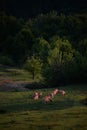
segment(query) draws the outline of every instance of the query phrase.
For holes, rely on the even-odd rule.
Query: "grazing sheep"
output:
[[[56,88],[53,92],[55,96],[57,94],[59,90],[57,89]]]
[[[52,97],[50,96],[46,96],[43,98],[43,102],[46,103],[47,103],[52,101]]]
[[[67,93],[63,90],[59,90],[59,92],[60,94],[65,95]]]
[[[34,92],[33,97],[34,100],[38,100],[42,95],[42,92]]]
[[[35,91],[32,96],[33,98],[38,95],[37,91],[36,93]]]
[[[42,92],[38,92],[38,96],[41,97],[42,96]]]
[[[37,96],[36,94],[34,97],[34,100],[38,100],[39,98],[38,94]]]
[[[53,97],[52,98],[58,93],[58,89],[56,89],[50,93],[49,92],[49,96]]]
[[[48,96],[51,96],[53,98],[54,97],[54,93],[52,92],[48,94],[50,95]]]

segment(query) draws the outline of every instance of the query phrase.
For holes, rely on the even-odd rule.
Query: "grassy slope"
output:
[[[55,96],[54,101],[48,104],[44,104],[41,99],[37,101],[34,101],[31,97],[33,91],[23,92],[0,92],[0,112],[3,114],[0,114],[0,130],[18,130],[16,129],[23,130],[87,130],[87,106],[82,104],[83,103],[79,102],[87,96],[87,85],[82,85],[84,86],[78,85],[80,86],[67,86],[64,88],[60,87],[61,89],[65,89],[66,93],[66,95],[65,96],[57,95]],[[48,89],[44,89],[42,91],[45,96],[50,91],[52,91],[52,89],[46,90]]]
[[[18,81],[22,80],[25,81],[32,81],[32,78],[30,74],[26,71],[22,69],[14,68],[3,67],[1,68],[0,66],[0,79],[9,79],[14,81],[14,80]]]

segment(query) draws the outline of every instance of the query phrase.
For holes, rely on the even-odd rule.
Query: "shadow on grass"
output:
[[[18,104],[20,103],[16,104],[12,104],[8,105],[5,107],[3,108],[6,110],[8,111],[6,112],[12,112],[16,111],[14,112],[19,111],[31,111],[35,110],[39,111],[42,110],[40,111],[44,110],[43,111],[58,110],[66,109],[74,106],[74,101],[72,100],[64,100],[62,101],[53,101],[49,103],[46,103],[46,104],[41,101],[35,101],[31,103],[24,103]]]

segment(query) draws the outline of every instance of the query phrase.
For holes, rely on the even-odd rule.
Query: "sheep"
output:
[[[34,97],[34,100],[38,100],[39,98],[38,94],[37,96],[36,94]]]
[[[67,93],[63,90],[59,90],[58,94],[59,93],[63,95],[65,95]]]
[[[59,90],[57,89],[56,88],[53,92],[55,96],[57,94]]]
[[[41,97],[42,96],[42,92],[38,92],[38,96]]]
[[[33,97],[34,100],[38,100],[42,95],[42,92],[34,92]]]
[[[48,95],[49,96],[45,96],[43,99],[44,104],[45,103],[50,102],[52,101],[52,97]]]
[[[53,98],[54,97],[54,93],[52,92],[48,94],[50,95],[48,96],[51,96]]]
[[[35,91],[32,96],[33,98],[38,95],[37,91],[36,93]]]

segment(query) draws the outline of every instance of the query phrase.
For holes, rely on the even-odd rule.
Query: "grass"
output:
[[[42,102],[42,98],[37,101],[35,101],[32,99],[32,95],[34,91],[42,91],[43,95],[46,95],[53,90],[52,88],[46,89],[37,90],[21,91],[15,92],[17,91],[7,92],[0,92],[0,130],[87,130],[87,105],[83,104],[82,101],[83,99],[87,98],[87,85],[71,85],[73,86],[57,87],[59,89],[63,89],[66,91],[66,95],[64,96],[60,95],[56,95],[51,103],[45,104]],[[32,82],[32,78],[30,74],[27,72],[21,69],[15,68],[2,67],[1,69],[0,67],[0,81],[2,81],[4,79],[9,79],[15,81],[27,81]]]
[[[9,79],[15,81],[26,81],[33,82],[32,75],[28,72],[23,69],[17,68],[13,68],[3,67],[1,68],[0,66],[0,79]],[[35,81],[38,81],[40,79],[36,78]]]
[[[39,101],[34,101],[31,96],[34,90],[27,91],[23,92],[0,92],[0,130],[19,130],[17,129],[24,130],[87,130],[87,106],[83,104],[82,104],[81,100],[87,97],[87,85],[76,85],[72,86],[60,87],[60,89],[64,89],[66,91],[66,95],[64,96],[60,95],[56,95],[51,103],[45,104],[42,101],[42,99],[37,100]],[[43,95],[47,95],[53,89],[44,89],[40,90],[37,91],[43,91]]]

